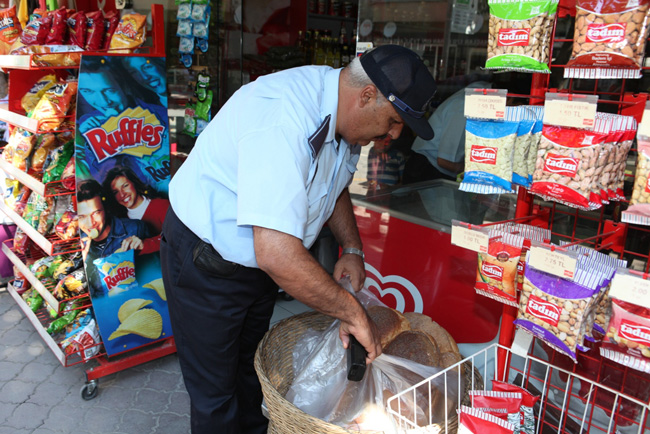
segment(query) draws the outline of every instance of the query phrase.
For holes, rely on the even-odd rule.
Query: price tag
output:
[[[638,131],[638,135],[650,137],[650,101],[647,101],[646,104],[641,123],[639,124]]]
[[[650,281],[626,272],[617,272],[613,278],[610,291],[609,296],[623,301],[632,303],[636,305],[650,309]]]
[[[476,230],[472,230],[461,226],[452,225],[451,243],[453,244],[473,251],[486,253],[488,248],[489,238],[488,234]]]
[[[592,95],[584,97],[575,97],[575,99],[569,100],[569,95],[565,96],[556,96],[560,94],[551,94],[547,93],[544,109],[544,124],[572,127],[584,129],[594,129],[597,106],[597,97]]]
[[[484,89],[466,89],[464,112],[465,117],[471,118],[503,120],[505,118],[506,102],[506,97],[507,91],[499,89],[485,89],[485,94],[483,93]]]
[[[559,277],[573,279],[577,262],[576,258],[562,251],[552,251],[543,247],[533,246],[530,249],[529,263],[532,267],[542,271]]]

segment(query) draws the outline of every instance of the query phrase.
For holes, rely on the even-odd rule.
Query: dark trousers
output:
[[[193,434],[266,433],[268,422],[261,412],[262,392],[254,367],[254,355],[258,344],[268,329],[277,293],[277,286],[268,275],[259,269],[246,267],[226,261],[208,244],[203,242],[181,222],[170,207],[164,223],[160,250],[165,288],[167,293],[170,316],[183,378],[191,400],[191,425]]]

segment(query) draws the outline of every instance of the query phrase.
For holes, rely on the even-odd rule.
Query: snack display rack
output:
[[[86,381],[81,390],[81,398],[88,400],[94,398],[98,392],[98,379],[103,377],[173,353],[176,349],[173,337],[136,348],[109,358],[99,342],[99,352],[91,357],[86,357],[83,351],[65,352],[55,339],[47,333],[47,309],[43,308],[34,313],[21,296],[22,291],[9,284],[7,290],[47,346],[64,367],[91,362],[85,371]],[[8,104],[0,105],[0,119],[12,125],[36,134],[42,132],[41,124],[47,120],[38,121],[25,116],[19,100],[44,73],[51,73],[63,78],[69,69],[78,69],[81,55],[86,54],[109,56],[125,54],[118,52],[79,52],[77,63],[57,65],[54,54],[0,55],[0,68],[8,72],[9,78]],[[57,313],[64,302],[79,299],[80,304],[75,309],[86,309],[92,305],[88,294],[64,300],[58,300],[51,293],[52,288],[48,288],[30,271],[27,264],[45,256],[51,256],[81,251],[79,237],[68,240],[60,240],[57,235],[44,236],[32,227],[17,213],[0,201],[0,210],[16,223],[37,247],[29,248],[24,255],[13,250],[13,240],[6,240],[2,246],[2,250],[14,265],[20,271],[43,298],[46,305]],[[30,174],[23,172],[4,160],[0,158],[0,170],[42,196],[49,197],[67,195],[74,196],[74,192],[64,189],[59,180],[44,184]],[[148,34],[152,41],[152,45],[143,47],[130,56],[165,57],[164,32],[164,13],[162,5],[154,4],[151,8],[153,27]],[[74,131],[74,119],[63,119],[64,131]],[[46,56],[50,64],[44,66],[41,56]],[[59,53],[63,56],[71,53]]]

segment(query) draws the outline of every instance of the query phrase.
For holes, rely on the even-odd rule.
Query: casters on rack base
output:
[[[92,380],[83,385],[80,391],[81,398],[85,400],[91,400],[97,396],[98,390],[98,384],[97,380]]]

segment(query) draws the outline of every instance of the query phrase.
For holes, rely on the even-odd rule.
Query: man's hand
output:
[[[379,333],[374,323],[364,311],[364,316],[359,318],[353,323],[342,321],[339,331],[340,338],[345,348],[349,348],[350,342],[350,335],[354,335],[358,342],[365,348],[368,353],[366,359],[366,363],[369,364],[382,353],[382,350],[380,342]]]
[[[344,276],[349,276],[351,283],[353,289],[357,292],[361,290],[365,281],[365,268],[363,259],[359,256],[354,254],[343,254],[335,264],[333,275],[334,281],[339,281]]]
[[[94,128],[99,127],[108,119],[108,117],[100,116],[94,116],[85,120],[78,128],[80,133],[83,134],[89,130]]]
[[[91,242],[91,238],[86,236],[80,239],[82,247],[82,256],[84,261],[86,261],[86,258],[90,248]]]
[[[132,249],[137,250],[141,250],[144,246],[143,241],[139,238],[135,236],[131,236],[125,239],[124,239],[121,245],[120,250],[123,251],[127,251]]]

